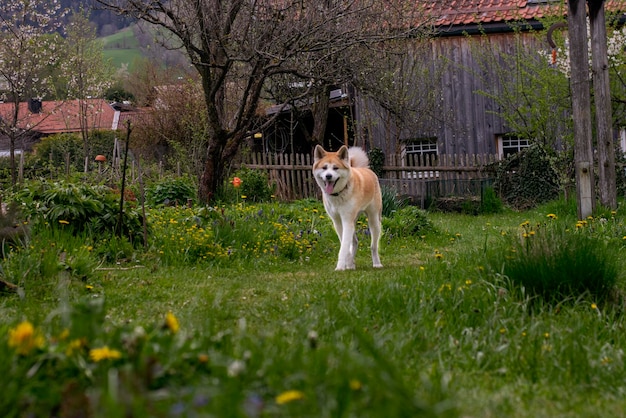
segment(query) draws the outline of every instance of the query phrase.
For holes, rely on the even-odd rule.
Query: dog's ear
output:
[[[348,148],[344,145],[339,150],[337,154],[338,156],[341,160],[345,160],[349,162],[350,157],[349,156]]]
[[[314,154],[314,161],[317,161],[321,159],[326,155],[326,151],[324,150],[322,146],[318,145],[315,147]]]

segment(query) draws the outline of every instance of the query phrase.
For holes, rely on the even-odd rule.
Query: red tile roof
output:
[[[27,101],[20,103],[18,117],[18,127],[21,129],[34,131],[46,134],[73,132],[80,132],[81,128],[79,107],[79,100],[70,100],[68,101],[43,101],[40,113],[33,113],[29,110]],[[81,102],[86,106],[86,128],[90,130],[96,129],[107,130],[117,129],[118,114],[104,99],[88,99]],[[10,119],[14,108],[12,103],[0,103],[0,119]]]
[[[568,7],[560,0],[452,0],[448,1],[432,0],[428,3],[427,8],[432,16],[436,18],[435,27],[506,22],[522,20],[534,20],[557,14],[565,15]],[[626,0],[608,0],[605,4],[606,10],[626,10]]]

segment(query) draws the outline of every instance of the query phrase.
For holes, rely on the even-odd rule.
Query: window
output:
[[[438,156],[437,138],[421,138],[417,139],[407,140],[404,151],[405,156],[413,156],[417,155],[421,156],[425,155],[434,156]]]
[[[497,152],[500,158],[505,158],[513,154],[517,153],[523,149],[530,146],[530,140],[526,139],[520,138],[514,135],[505,134],[503,135],[498,135],[496,139],[497,139]]]
[[[425,156],[429,159],[425,163],[432,163],[438,154],[438,147],[437,138],[417,138],[415,139],[405,140],[405,144],[403,150],[403,156],[402,161],[404,166],[420,166]],[[438,177],[438,172],[430,171],[415,171],[411,172],[403,172],[403,177],[408,178],[423,178]]]

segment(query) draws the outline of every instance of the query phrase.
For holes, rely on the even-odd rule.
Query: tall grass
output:
[[[35,234],[29,246],[2,259],[3,271],[21,278],[22,295],[4,295],[0,300],[0,392],[0,410],[3,416],[68,416],[80,413],[95,417],[132,416],[260,416],[371,417],[389,416],[466,417],[620,416],[626,405],[622,395],[626,388],[624,317],[621,297],[625,227],[619,211],[580,224],[546,206],[531,212],[476,216],[421,213],[431,226],[416,233],[386,233],[381,243],[382,270],[370,267],[368,250],[358,251],[356,271],[334,272],[338,240],[319,202],[252,204],[245,202],[216,208],[163,208],[149,214],[152,233],[148,249],[136,248],[129,261],[107,262],[100,247],[111,247],[110,239],[73,235],[56,225],[48,234]],[[539,272],[551,282],[554,274],[542,272],[553,263],[574,275],[584,268],[567,266],[576,258],[594,251],[593,270],[606,266],[603,282],[619,296],[605,299],[585,288],[561,287],[548,299],[533,298],[520,278]],[[27,270],[45,250],[49,267],[32,276]],[[509,266],[521,263],[519,278]],[[359,234],[367,235],[366,223],[360,223]],[[76,260],[76,268],[67,269],[68,260]],[[206,254],[218,248],[226,253]],[[540,249],[552,251],[542,258]]]

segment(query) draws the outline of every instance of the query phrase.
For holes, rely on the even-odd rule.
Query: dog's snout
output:
[[[333,176],[331,173],[327,173],[329,174],[326,174],[325,178],[328,180],[330,180],[334,177]]]

